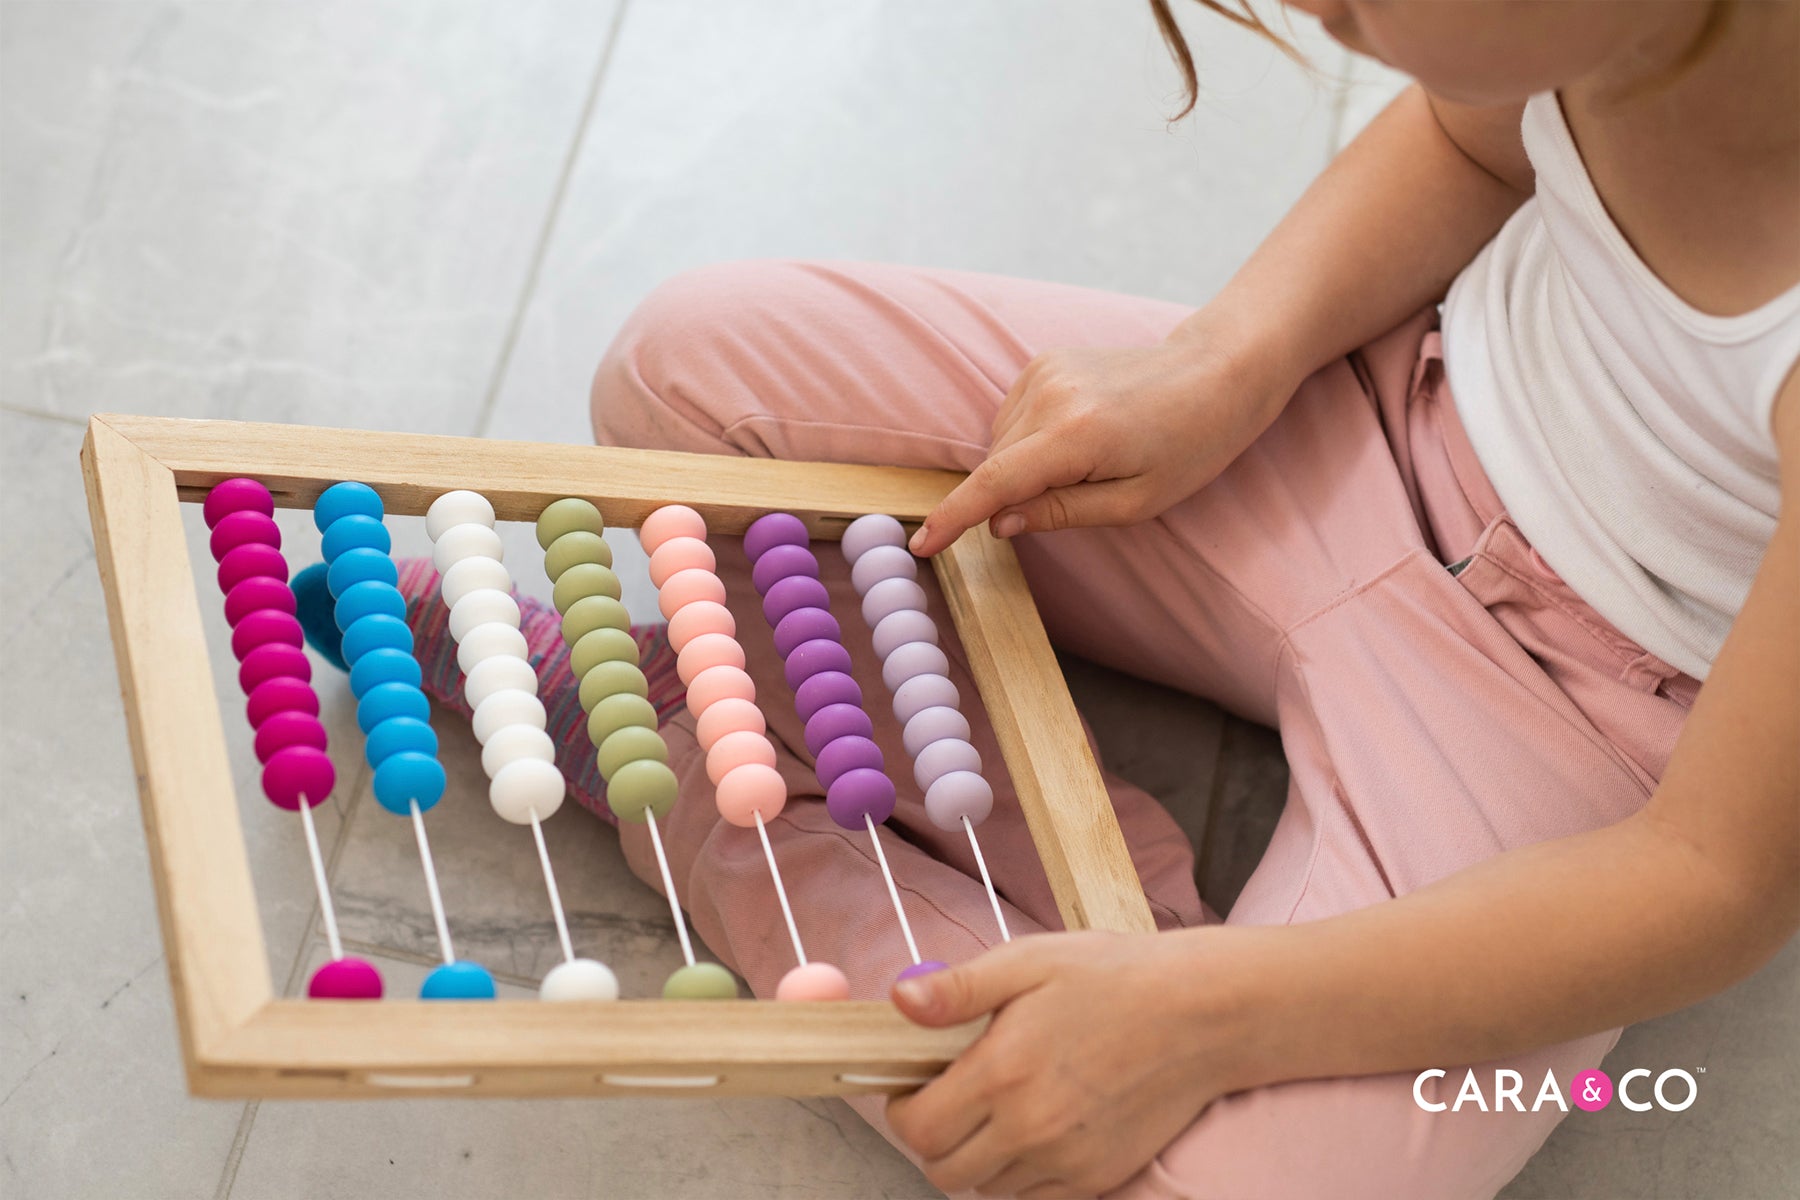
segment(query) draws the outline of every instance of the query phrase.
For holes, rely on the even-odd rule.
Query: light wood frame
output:
[[[374,486],[391,514],[421,514],[441,492],[470,487],[490,498],[500,519],[531,522],[548,502],[570,495],[593,499],[611,525],[634,527],[662,503],[693,505],[719,534],[740,534],[755,517],[780,509],[800,515],[815,538],[835,540],[854,517],[879,512],[916,524],[960,477],[944,472],[230,422],[101,415],[91,418],[81,457],[142,804],[174,1002],[190,1091],[215,1097],[522,1096],[637,1094],[834,1094],[897,1090],[939,1072],[980,1029],[927,1030],[910,1024],[887,1002],[805,1004],[642,1001],[571,1003],[316,1002],[274,995],[179,506],[233,475],[261,479],[283,507],[308,507],[327,485],[350,478]],[[1011,547],[975,529],[933,560],[1066,927],[1148,932],[1155,927],[1084,733]]]

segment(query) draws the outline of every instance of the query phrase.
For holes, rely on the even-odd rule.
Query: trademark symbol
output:
[[[1708,1069],[1704,1066],[1695,1067],[1695,1074],[1705,1074]]]

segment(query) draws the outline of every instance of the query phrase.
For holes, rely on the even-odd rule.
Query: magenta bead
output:
[[[920,976],[934,973],[948,969],[948,964],[935,960],[925,960],[909,966],[902,970],[897,977],[897,981],[903,981]]]
[[[751,580],[759,593],[765,596],[778,580],[797,576],[818,579],[820,570],[816,557],[805,547],[785,544],[772,547],[755,562]]]
[[[308,996],[313,999],[360,1000],[381,998],[383,994],[382,978],[376,968],[364,960],[352,957],[346,957],[323,964],[313,975],[308,985]]]
[[[838,641],[827,639],[815,639],[803,643],[793,649],[785,658],[784,675],[790,688],[796,689],[813,675],[825,671],[849,673],[851,669],[851,660],[848,650]]]
[[[323,725],[316,716],[297,710],[290,710],[273,714],[256,728],[254,747],[258,761],[266,764],[277,753],[291,746],[300,745],[323,751],[327,749],[327,734]]]
[[[766,620],[773,627],[793,612],[803,608],[830,609],[829,589],[818,579],[805,575],[795,575],[778,581],[767,590],[763,600],[763,609]]]
[[[766,551],[778,545],[794,545],[805,548],[808,544],[808,534],[804,523],[794,515],[787,513],[771,513],[753,522],[745,532],[743,543],[745,552],[753,562],[761,558]]]
[[[853,769],[864,768],[880,770],[884,767],[883,755],[875,742],[865,736],[852,735],[838,738],[826,744],[817,756],[815,770],[820,783],[828,789],[843,775]]]
[[[231,645],[234,656],[241,663],[248,654],[259,646],[273,643],[289,645],[298,648],[304,645],[304,634],[297,618],[279,609],[265,609],[248,614],[238,622],[232,633]]]
[[[841,627],[829,611],[821,608],[808,607],[795,610],[783,618],[774,628],[774,643],[778,652],[784,659],[797,647],[803,643],[818,639],[837,641],[841,639]]]
[[[224,481],[210,489],[203,504],[203,516],[209,529],[215,528],[225,516],[233,512],[246,510],[272,516],[274,509],[273,500],[266,487],[256,480],[245,478],[232,478]]]
[[[853,768],[840,776],[827,790],[827,810],[834,822],[847,829],[862,829],[865,825],[865,817],[879,826],[892,814],[896,800],[896,787],[884,772],[869,768]]]
[[[821,671],[806,679],[795,691],[796,709],[803,723],[809,721],[821,708],[835,704],[862,705],[863,697],[860,687],[849,674],[837,671]]]
[[[280,643],[266,643],[252,650],[244,659],[239,672],[240,686],[247,696],[263,683],[272,679],[286,677],[309,682],[311,677],[311,664],[305,653],[298,648]]]
[[[321,710],[317,694],[305,680],[291,677],[275,677],[267,680],[249,692],[246,707],[247,717],[252,728],[257,728],[277,713],[293,711],[317,717]]]
[[[222,593],[228,594],[242,581],[256,577],[269,577],[283,582],[288,579],[288,565],[280,551],[267,545],[247,543],[230,551],[220,563],[217,576],[218,585]]]
[[[273,609],[292,615],[297,612],[297,600],[288,584],[284,580],[265,576],[254,576],[239,583],[225,595],[224,609],[227,622],[234,627],[254,612]]]
[[[842,737],[851,736],[873,737],[874,729],[868,713],[858,706],[847,704],[833,704],[820,709],[805,725],[804,740],[809,752],[816,757],[829,743]]]
[[[321,750],[308,746],[294,745],[276,752],[264,767],[262,784],[266,797],[278,807],[296,812],[303,797],[314,808],[327,798],[335,785],[335,770],[329,757]]]
[[[215,562],[220,562],[230,550],[246,544],[261,544],[281,549],[280,528],[270,516],[253,510],[241,510],[226,514],[213,529],[209,543],[210,551]]]

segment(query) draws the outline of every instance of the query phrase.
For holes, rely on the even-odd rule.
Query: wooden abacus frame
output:
[[[882,512],[916,525],[960,477],[945,472],[216,421],[101,415],[91,418],[81,457],[143,810],[167,961],[190,1091],[214,1097],[525,1096],[636,1094],[774,1094],[796,1096],[897,1090],[939,1072],[980,1028],[920,1029],[883,1001],[818,1004],[655,1000],[596,1003],[321,1002],[277,997],[272,985],[180,506],[234,475],[261,479],[282,507],[309,507],[324,487],[349,478],[375,486],[391,514],[421,514],[438,494],[461,487],[481,491],[503,520],[532,522],[546,504],[568,495],[594,500],[610,525],[635,527],[658,506],[679,501],[700,510],[715,533],[739,535],[755,517],[780,509],[800,515],[815,538],[835,540],[855,517]],[[1066,927],[1147,932],[1155,927],[1082,727],[1011,547],[977,528],[933,560]]]

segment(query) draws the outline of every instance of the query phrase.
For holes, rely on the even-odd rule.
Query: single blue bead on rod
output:
[[[447,783],[446,771],[434,756],[413,751],[402,751],[386,757],[375,770],[371,788],[378,802],[386,809],[400,815],[409,815],[412,802],[416,801],[421,811],[428,811],[441,798]]]
[[[357,719],[359,727],[366,736],[383,721],[397,717],[409,717],[422,721],[428,720],[430,709],[429,701],[419,688],[401,683],[384,683],[371,688],[360,700],[357,707]]]
[[[378,614],[405,619],[405,599],[393,584],[376,580],[367,580],[351,585],[337,599],[334,614],[340,630],[346,631],[358,620],[367,616]]]
[[[424,720],[408,716],[394,716],[379,722],[367,733],[365,752],[368,763],[378,768],[390,756],[404,752],[411,752],[435,757],[439,748],[439,740],[431,726]]]
[[[360,515],[379,520],[383,514],[383,504],[378,494],[365,484],[353,482],[341,482],[323,491],[315,503],[313,512],[315,524],[321,533],[327,532],[336,521],[347,516]]]
[[[359,514],[353,514],[336,519],[325,532],[322,541],[322,555],[327,563],[332,562],[351,549],[368,548],[387,555],[392,547],[391,535],[380,519]]]
[[[358,548],[347,551],[329,564],[328,583],[333,596],[341,597],[354,584],[370,581],[379,581],[391,586],[397,584],[397,567],[393,559],[383,552],[368,548]]]
[[[383,648],[362,655],[352,666],[350,674],[351,691],[359,699],[376,685],[387,683],[400,683],[415,687],[422,683],[421,666],[411,653]]]
[[[294,576],[290,585],[296,600],[295,614],[309,645],[340,670],[348,670],[348,665],[342,647],[342,633],[336,623],[333,611],[333,599],[329,591],[326,563],[313,563]]]
[[[414,639],[411,631],[403,619],[383,614],[372,614],[361,618],[341,634],[341,653],[344,660],[353,665],[365,654],[378,649],[393,649],[411,654],[414,648]]]
[[[481,965],[465,960],[440,965],[428,975],[420,990],[421,999],[448,1000],[490,1000],[496,998],[496,987],[492,975]]]

